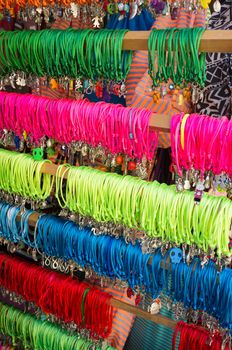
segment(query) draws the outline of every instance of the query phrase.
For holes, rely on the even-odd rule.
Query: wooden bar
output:
[[[142,309],[129,304],[118,300],[114,298],[112,298],[111,303],[112,306],[119,309],[129,312],[143,318],[162,325],[172,329],[175,329],[177,322],[164,316],[159,314],[153,315],[150,313]]]
[[[232,30],[206,30],[203,35],[201,40],[200,47],[200,52],[211,52],[232,53]],[[148,50],[148,40],[150,32],[148,31],[128,31],[125,35],[123,42],[123,50]]]
[[[159,114],[153,113],[150,122],[150,128],[154,129],[157,131],[161,131],[170,133],[170,125],[172,116],[168,114]]]
[[[42,168],[41,172],[45,174],[48,173],[46,174],[54,175],[55,177],[58,167],[58,165],[49,163],[45,163]],[[64,168],[63,171],[61,173],[62,175],[65,171],[65,170]],[[64,176],[64,178],[67,178],[67,176]]]

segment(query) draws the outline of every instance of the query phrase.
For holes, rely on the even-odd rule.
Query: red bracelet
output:
[[[59,273],[47,270],[35,264],[25,262],[18,258],[9,256],[6,254],[0,254],[1,280],[1,285],[7,289],[23,296],[25,300],[34,302],[39,307],[46,313],[52,314],[67,322],[75,322],[78,327],[85,327],[90,330],[91,334],[96,338],[100,337],[104,338],[108,336],[112,328],[113,309],[110,303],[111,296],[95,287],[90,287],[88,284],[74,280],[69,276]],[[81,307],[84,293],[88,287],[90,289],[84,301],[84,310],[85,324],[82,324],[82,312]]]

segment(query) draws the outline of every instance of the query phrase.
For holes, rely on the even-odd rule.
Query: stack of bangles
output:
[[[107,338],[112,330],[113,309],[110,302],[112,296],[96,287],[90,287],[86,282],[79,282],[66,275],[60,274],[56,272],[52,272],[32,263],[25,262],[20,259],[9,256],[5,254],[0,254],[0,265],[1,269],[0,278],[0,283],[2,287],[21,296],[26,301],[32,302],[45,313],[53,315],[62,320],[66,323],[70,323],[74,322],[77,327],[81,329],[88,329],[92,338]]]
[[[148,55],[149,71],[154,87],[158,86],[161,82],[168,82],[170,78],[174,84],[180,87],[189,83],[196,83],[200,86],[203,87],[206,79],[205,53],[199,53],[200,42],[205,29],[200,27],[188,28],[181,29],[177,28],[165,29],[153,29],[150,33],[148,43]],[[168,52],[166,53],[166,47]]]
[[[194,169],[200,172],[200,175],[203,179],[210,172],[216,175],[225,173],[232,177],[232,155],[231,151],[232,147],[232,121],[225,117],[219,119],[204,115],[192,114],[188,115],[180,114],[172,116],[171,125],[171,137],[172,155],[173,163],[176,167],[178,173],[181,177],[183,174],[183,170],[188,171]]]
[[[28,140],[36,145],[42,145],[44,141],[44,136],[66,145],[73,145],[74,149],[77,142],[96,148],[100,146],[104,149],[104,153],[110,152],[114,157],[118,154],[124,154],[131,158],[136,158],[140,163],[144,157],[151,161],[154,155],[158,142],[158,133],[149,129],[149,124],[152,112],[144,109],[132,108],[127,108],[120,105],[109,104],[103,102],[97,103],[93,103],[86,100],[52,99],[26,94],[27,95],[0,92],[0,130],[2,130],[2,141],[7,130],[13,132],[22,139],[27,135]]]
[[[23,72],[29,74],[33,74],[38,77],[43,77],[45,76],[58,78],[81,79],[81,80],[90,79],[93,83],[104,80],[108,82],[113,82],[118,83],[125,80],[129,72],[132,59],[132,51],[121,50],[124,36],[127,30],[122,29],[120,30],[100,29],[96,31],[91,29],[79,30],[70,29],[66,30],[45,30],[38,31],[0,31],[0,51],[1,63],[0,76],[4,77],[15,72]],[[68,45],[73,50],[66,50]]]
[[[187,350],[185,349],[192,350],[196,350],[194,349],[203,350],[209,349],[214,350],[221,350],[219,349],[229,350],[231,343],[231,339],[230,335],[226,334],[224,338],[222,336],[219,331],[215,330],[211,332],[205,329],[194,324],[188,324],[180,320],[177,325],[175,331],[173,335],[172,344],[172,350]],[[176,346],[177,338],[179,338],[179,347]]]
[[[170,186],[156,182],[148,182],[134,177],[102,172],[88,167],[72,167],[67,165],[59,165],[56,175],[56,196],[61,207],[66,208],[75,213],[92,218],[98,222],[105,223],[112,222],[116,224],[122,224],[131,229],[143,230],[147,236],[154,238],[161,238],[163,242],[169,241],[179,245],[185,243],[190,245],[195,244],[205,252],[216,249],[219,258],[222,254],[230,257],[229,239],[230,235],[232,212],[232,202],[226,198],[209,196],[206,192],[198,206],[194,201],[194,194],[190,192],[177,193],[174,185]],[[67,174],[67,180],[63,179]],[[64,180],[67,185],[64,187]]]
[[[177,193],[174,185],[170,186],[156,182],[149,182],[130,176],[121,176],[117,174],[103,172],[87,167],[71,167],[66,164],[58,167],[56,174],[56,197],[61,207],[85,217],[89,217],[95,220],[91,224],[102,223],[113,223],[117,225],[123,225],[127,228],[144,231],[147,236],[154,238],[160,238],[163,242],[168,241],[178,245],[185,243],[189,245],[195,244],[205,252],[216,249],[218,258],[223,255],[230,256],[229,244],[232,213],[232,204],[229,199],[222,197],[214,197],[205,193],[199,205],[195,206],[194,194],[190,192]],[[31,156],[12,152],[0,149],[0,189],[12,194],[20,195],[25,199],[45,199],[49,196],[52,189],[53,181],[52,175],[42,173],[42,168],[46,161],[34,161]]]
[[[128,286],[128,296],[137,293],[139,289],[142,294],[145,292],[151,295],[154,300],[162,293],[167,295],[178,304],[182,302],[185,309],[203,310],[217,318],[223,327],[229,327],[232,322],[232,312],[229,306],[232,301],[232,295],[230,291],[232,287],[232,269],[221,267],[221,272],[219,273],[217,264],[213,260],[201,261],[198,257],[187,263],[185,253],[178,248],[172,248],[165,253],[159,248],[153,253],[144,254],[138,242],[134,245],[130,243],[126,244],[122,238],[117,239],[106,235],[96,237],[89,228],[80,228],[73,222],[49,215],[40,215],[34,232],[30,232],[29,227],[30,216],[34,213],[30,210],[23,213],[19,222],[17,218],[20,208],[1,203],[0,210],[0,241],[9,246],[13,242],[16,250],[16,244],[23,242],[28,247],[32,248],[32,257],[38,259],[41,254],[45,266],[61,271],[61,259],[66,270],[72,273],[73,268],[86,269],[87,273],[94,278],[103,277],[103,281],[107,276],[109,281],[121,279],[123,287]]]
[[[100,350],[101,346],[94,343],[91,340],[83,339],[78,335],[72,335],[62,328],[41,319],[37,319],[32,315],[21,311],[0,302],[0,333],[11,338],[12,344],[14,348],[18,345],[23,345],[24,349],[58,350],[88,350],[94,345],[96,350]],[[111,347],[106,345],[105,350],[115,350]],[[0,346],[1,350],[8,349]]]
[[[20,154],[16,152],[7,151],[7,150],[0,149],[0,189],[1,189],[10,193],[14,193],[22,196],[28,198],[35,200],[45,200],[49,196],[50,196],[53,185],[54,179],[52,175],[42,173],[42,169],[45,164],[52,163],[48,160],[36,161],[30,155],[26,154]]]

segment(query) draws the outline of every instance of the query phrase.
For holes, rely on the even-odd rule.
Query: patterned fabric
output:
[[[173,181],[172,174],[170,171],[170,169],[172,161],[171,153],[171,149],[170,147],[168,148],[158,148],[156,153],[156,157],[154,163],[149,179],[151,181],[157,181],[160,183],[165,183],[169,185],[174,182]]]
[[[107,339],[111,346],[117,349],[121,350],[123,349],[129,334],[134,322],[135,316],[123,310],[119,309],[115,309],[113,320],[112,329],[111,333]],[[126,303],[134,305],[134,300],[133,298],[129,299],[127,296],[127,288],[122,291],[118,289],[108,287],[104,289],[104,290],[115,298],[122,301],[126,302]]]
[[[121,20],[119,20],[120,14],[116,14],[109,16],[109,19],[107,23],[106,28],[111,29],[120,29],[139,30],[150,30],[150,29],[154,22],[154,19],[151,13],[145,8],[144,8],[139,15],[137,15],[132,19],[130,19],[130,14],[128,13],[125,14],[125,18]]]
[[[200,99],[196,106],[196,110],[198,113],[205,114],[217,117],[225,116],[231,117],[232,113],[232,55],[221,53],[210,53],[206,55],[207,71],[206,86],[200,94]],[[210,20],[209,19],[208,29],[219,30],[219,29],[228,30],[232,30],[232,4],[231,0],[221,1],[221,12],[219,13],[214,12]]]
[[[167,95],[156,103],[153,101],[153,92],[151,89],[152,82],[148,72],[148,61],[147,52],[143,51],[137,51],[134,55],[130,72],[127,78],[127,94],[126,98],[127,106],[130,106],[142,108],[150,108],[153,112],[158,113],[172,114],[182,112],[187,113],[191,111],[191,105],[189,101],[184,101],[180,102],[179,96],[173,95]],[[155,22],[153,28],[159,29],[176,27],[180,28],[189,27],[204,26],[206,14],[205,11],[200,11],[195,14],[191,14],[183,10],[181,10],[177,19],[172,21],[170,15],[166,16],[160,15]],[[168,133],[160,133],[159,142],[159,147],[170,147],[170,138]]]
[[[112,328],[111,332],[106,341],[114,348],[119,350],[123,350],[125,344],[134,322],[135,316],[132,314],[120,309],[114,309]],[[128,304],[135,305],[135,297],[128,298],[127,293],[127,288],[121,289],[115,288],[111,286],[104,287],[104,291],[110,294],[115,298]],[[89,282],[96,285],[100,287],[100,281],[96,280],[92,281],[90,278]]]
[[[172,350],[172,338],[174,330],[169,328],[145,319],[137,317],[134,323],[133,327],[125,345],[124,350]],[[166,299],[167,299],[164,295],[162,298],[162,307],[160,313],[165,316],[173,319],[172,312],[167,309],[166,304],[167,304]],[[148,306],[151,301],[152,300],[146,297],[145,305]]]

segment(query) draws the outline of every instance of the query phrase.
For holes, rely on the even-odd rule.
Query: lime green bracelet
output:
[[[51,174],[42,174],[42,167],[47,163],[51,162],[47,160],[38,161],[34,161],[31,155],[18,153],[0,149],[0,189],[4,190],[10,193],[18,194],[26,198],[30,198],[34,200],[38,200],[39,199],[43,200],[47,198],[50,194],[53,186],[54,178]]]
[[[99,222],[111,222],[144,231],[149,237],[160,238],[164,241],[169,241],[179,245],[180,243],[195,244],[206,252],[210,249],[216,249],[219,255],[224,254],[229,256],[230,252],[228,245],[229,241],[230,226],[232,217],[232,204],[230,200],[226,198],[212,197],[205,193],[199,206],[195,205],[194,200],[194,193],[188,191],[181,193],[177,193],[174,185],[170,186],[156,182],[148,182],[134,177],[102,172],[88,167],[73,167],[65,165],[61,165],[58,169],[56,180],[56,196],[61,206],[66,207],[73,212],[76,212],[84,216],[91,217]],[[67,182],[64,178],[64,171],[67,175]]]
[[[77,335],[70,335],[63,329],[53,324],[36,319],[34,316],[21,312],[23,311],[18,310],[11,306],[6,305],[0,302],[0,333],[11,336],[14,347],[18,341],[22,342],[25,349],[44,350],[82,350],[91,348],[93,344],[91,340],[86,340],[82,339]],[[115,349],[109,346],[107,350],[113,350]]]

